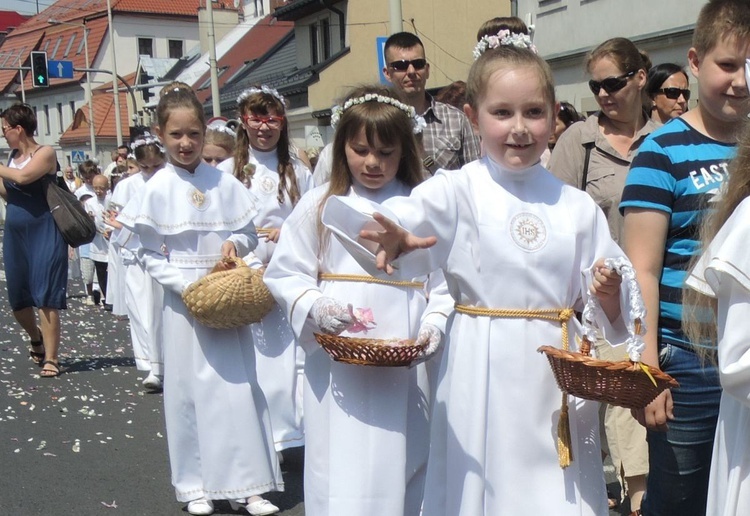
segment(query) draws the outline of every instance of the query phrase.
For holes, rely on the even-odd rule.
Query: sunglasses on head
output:
[[[421,70],[425,68],[427,64],[426,59],[420,58],[419,59],[409,60],[401,60],[390,62],[388,66],[398,71],[407,71],[410,65],[414,67],[415,70]]]
[[[601,89],[603,89],[609,94],[619,91],[626,86],[627,80],[635,74],[635,71],[631,71],[616,77],[609,77],[601,81],[591,80],[588,83],[590,88],[594,95],[598,95]]]
[[[675,100],[679,99],[681,94],[687,102],[690,98],[691,91],[688,89],[684,89],[673,87],[658,89],[656,93],[660,94],[664,94],[668,99]]]

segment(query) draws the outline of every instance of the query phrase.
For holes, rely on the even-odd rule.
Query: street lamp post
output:
[[[116,51],[114,43],[114,36],[112,16],[111,0],[107,0],[108,28],[110,36],[110,50],[112,58],[112,83],[114,98],[115,119],[116,127],[117,145],[119,146],[123,144],[123,140],[120,109],[119,96],[119,88],[117,75],[116,58]]]
[[[93,99],[90,74],[88,70],[91,66],[90,65],[88,45],[88,35],[89,31],[85,18],[82,24],[68,22],[64,22],[54,19],[49,19],[48,23],[55,25],[67,25],[81,27],[83,28],[83,37],[85,58],[87,91],[88,99],[89,127],[92,157],[96,158],[97,153],[94,122]]]

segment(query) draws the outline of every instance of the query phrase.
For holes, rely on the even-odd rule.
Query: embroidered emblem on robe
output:
[[[543,248],[547,240],[547,230],[542,220],[536,215],[529,213],[522,213],[513,217],[510,223],[510,230],[512,239],[516,245],[524,251],[533,252],[537,251]]]
[[[273,194],[276,190],[276,185],[274,181],[269,177],[262,177],[259,182],[259,187],[261,191],[265,194]]]
[[[192,188],[188,193],[188,202],[201,212],[208,208],[209,204],[210,204],[208,196],[196,188]]]

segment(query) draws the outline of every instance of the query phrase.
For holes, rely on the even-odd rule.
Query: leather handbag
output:
[[[92,242],[96,234],[96,227],[93,219],[85,210],[80,201],[66,188],[61,188],[57,183],[55,176],[49,174],[44,176],[43,183],[44,195],[56,225],[64,240],[68,245],[74,248]]]

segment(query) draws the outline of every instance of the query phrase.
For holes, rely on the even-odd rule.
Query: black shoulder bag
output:
[[[592,148],[594,147],[594,142],[587,142],[584,146],[586,150],[585,153],[585,159],[584,163],[583,174],[580,188],[582,191],[586,191],[588,172],[589,165]]]

